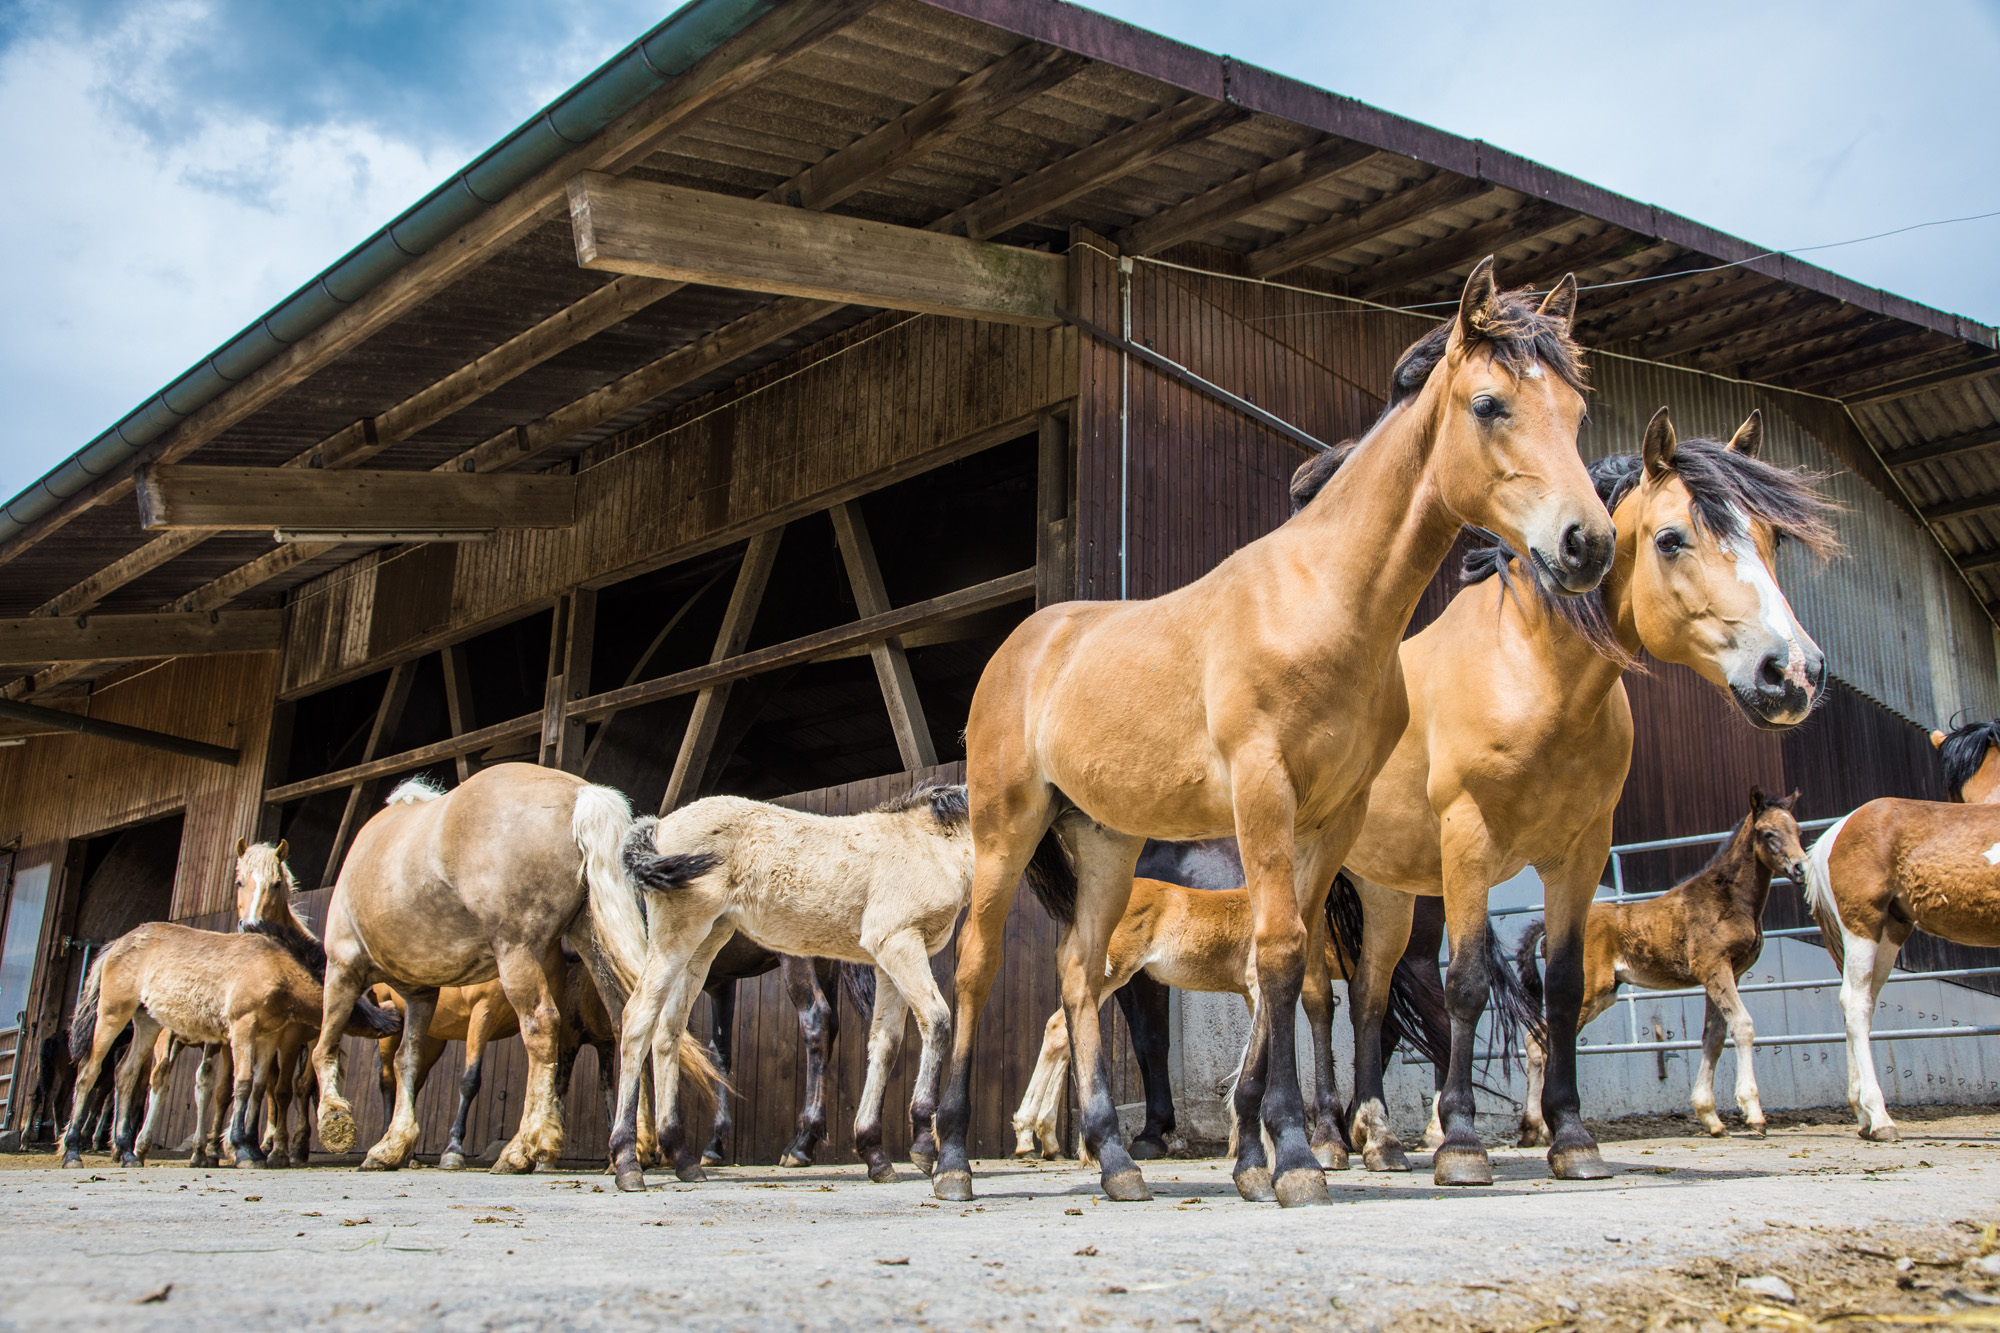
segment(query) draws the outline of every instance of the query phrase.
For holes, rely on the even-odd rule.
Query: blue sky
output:
[[[0,0],[0,254],[7,255],[0,318],[0,497],[18,491],[664,15],[670,6],[615,0]],[[1901,5],[1794,0],[1758,5],[1693,0],[1668,8],[1611,3],[1328,4],[1325,0],[1100,0],[1097,9],[1491,143],[1774,248],[1812,246],[1937,218],[2000,210],[2000,138],[1991,131],[1991,92],[2000,62],[2000,0],[1927,0]],[[2000,321],[2000,217],[1814,253],[1813,260],[1858,280],[1991,323]]]

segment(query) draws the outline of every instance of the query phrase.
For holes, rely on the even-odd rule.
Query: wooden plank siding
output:
[[[924,316],[884,315],[853,332],[833,351],[795,359],[742,394],[674,414],[656,428],[636,431],[577,475],[578,522],[567,530],[502,532],[489,541],[454,547],[404,548],[366,555],[303,586],[294,593],[281,693],[290,699],[537,609],[577,586],[598,586],[721,546],[1030,430],[1037,413],[1073,396],[1075,335],[1067,329],[1041,330]],[[410,615],[411,592],[389,593],[405,562],[417,562],[436,591],[422,599],[426,614]]]

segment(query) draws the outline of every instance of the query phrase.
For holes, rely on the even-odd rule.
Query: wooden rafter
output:
[[[1887,401],[1926,391],[1940,385],[2000,373],[2000,353],[1966,345],[1882,365],[1871,370],[1846,376],[1836,385],[1829,385],[1827,391],[1853,405]]]
[[[1707,350],[1720,352],[1722,345],[1747,334],[1772,330],[1781,324],[1789,326],[1803,316],[1837,308],[1836,304],[1816,294],[1781,290],[1767,298],[1764,293],[1752,293],[1748,299],[1752,303],[1727,310],[1712,318],[1684,323],[1678,327],[1645,338],[1644,346],[1647,356],[1656,358]]]
[[[1922,463],[1935,462],[1986,449],[2000,443],[2000,426],[1989,426],[1977,430],[1899,450],[1885,457],[1884,461],[1890,468],[1902,468]]]
[[[1607,225],[1601,231],[1505,266],[1499,277],[1510,287],[1525,285],[1537,286],[1557,280],[1566,273],[1581,274],[1602,264],[1630,257],[1658,244],[1654,239],[1631,232],[1614,225]]]
[[[870,651],[904,769],[934,766],[939,761],[902,640],[893,636],[870,645]],[[867,526],[856,501],[835,505],[829,512],[850,585],[863,617],[885,614],[892,609]]]
[[[452,737],[461,737],[475,727],[475,712],[470,683],[467,656],[464,645],[447,645],[440,653],[445,692],[448,726]],[[473,758],[468,754],[455,757],[456,779],[463,784],[473,773]]]
[[[1641,338],[1721,310],[1732,309],[1774,283],[1760,274],[1726,275],[1708,286],[1684,293],[1675,292],[1667,285],[1674,280],[1662,273],[1660,285],[1638,289],[1619,303],[1591,310],[1579,319],[1579,327],[1591,342],[1601,344]],[[1695,266],[1700,266],[1700,257],[1690,257]]]
[[[742,656],[784,535],[783,525],[754,535],[749,541],[711,656],[711,666]],[[720,728],[734,676],[701,686],[659,809],[662,815],[696,797]]]
[[[1474,263],[1486,255],[1495,253],[1580,219],[1579,213],[1533,199],[1515,209],[1360,269],[1349,276],[1349,294],[1374,300],[1407,286],[1446,274]]]
[[[40,617],[0,620],[0,663],[21,664],[171,657],[275,651],[281,647],[284,617],[281,611],[235,611],[212,615],[145,613],[64,618]]]
[[[1149,255],[1204,236],[1260,209],[1282,201],[1344,173],[1394,157],[1352,140],[1327,139],[1263,166],[1154,215],[1117,234],[1119,249],[1133,255]]]
[[[568,705],[589,695],[591,662],[593,654],[597,596],[595,589],[578,588],[560,599],[554,613],[544,704],[539,763],[574,773],[580,772],[584,758],[585,722],[567,716]]]
[[[138,484],[142,524],[149,529],[295,529],[385,531],[567,527],[576,520],[574,478],[533,474],[484,476],[458,472],[415,472],[199,466],[182,464],[143,469]]]
[[[720,582],[726,571],[718,571],[691,594],[664,623],[628,672],[622,685],[628,687],[638,682],[674,630],[707,592]],[[598,719],[603,724],[589,742],[578,770],[579,775],[587,775],[594,760],[604,743],[616,714],[607,714]]]
[[[1796,377],[1808,383],[1838,376],[1837,367],[1855,368],[1848,358],[1865,351],[1871,354],[1861,364],[1871,364],[1885,345],[1912,342],[1916,346],[1934,345],[1938,335],[1892,320],[1884,320],[1851,306],[1845,318],[1800,340],[1779,342],[1760,355],[1742,362],[1738,372],[1746,378],[1765,379]]]
[[[11,700],[0,700],[0,720],[22,724],[35,730],[17,731],[11,734],[42,734],[44,730],[76,733],[200,759],[229,766],[235,766],[241,758],[238,750],[151,730]]]
[[[1497,191],[1499,187],[1441,169],[1423,181],[1305,228],[1246,257],[1246,269],[1252,277],[1269,277],[1330,257],[1407,226],[1433,212],[1466,205]]]

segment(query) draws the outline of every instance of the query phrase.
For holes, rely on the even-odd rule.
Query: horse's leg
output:
[[[919,1066],[913,1083],[909,1114],[912,1135],[910,1150],[911,1163],[928,1175],[935,1169],[937,1158],[934,1124],[943,1055],[950,1032],[950,1013],[931,971],[923,933],[913,927],[888,937],[872,949],[880,974],[883,970],[915,1015],[921,1043]]]
[[[1071,830],[1078,888],[1075,915],[1059,942],[1057,955],[1064,1010],[1069,1032],[1072,1071],[1078,1087],[1082,1149],[1097,1157],[1104,1194],[1114,1201],[1143,1201],[1152,1197],[1142,1174],[1124,1145],[1113,1096],[1099,1013],[1109,972],[1108,946],[1130,900],[1134,865],[1145,840],[1077,820]]]
[[[1134,1159],[1147,1160],[1166,1157],[1168,1150],[1166,1138],[1176,1127],[1169,1069],[1170,1045],[1170,989],[1140,971],[1114,992],[1130,1034],[1133,1052],[1140,1069],[1146,1107],[1145,1123],[1129,1147]],[[1049,1128],[1053,1138],[1053,1104]]]
[[[397,1050],[397,1096],[393,1114],[380,1139],[368,1151],[360,1168],[367,1171],[400,1169],[408,1163],[420,1131],[414,1104],[419,1088],[424,1048],[438,997],[437,987],[413,987],[402,990],[405,1001],[403,1027]]]
[[[262,1167],[266,1159],[254,1132],[257,1103],[265,1089],[274,1040],[258,1032],[258,1015],[253,1011],[237,1016],[229,1025],[233,1080],[229,1137],[235,1166],[244,1169]]]
[[[781,975],[788,997],[795,1007],[807,1056],[806,1089],[793,1140],[780,1157],[781,1167],[812,1166],[817,1147],[827,1134],[827,1107],[831,1066],[831,1051],[838,1020],[834,995],[829,993],[834,979],[829,969],[827,985],[821,982],[819,961],[784,954],[781,958]]]
[[[133,1038],[124,1058],[120,1063],[115,1076],[114,1154],[120,1166],[135,1167],[144,1165],[134,1149],[138,1130],[141,1110],[138,1088],[149,1067],[161,1026],[142,1009],[132,1017]]]
[[[399,1035],[381,1037],[375,1043],[378,1054],[378,1090],[381,1101],[382,1113],[381,1120],[385,1127],[393,1120],[397,1089],[396,1078],[396,1054],[400,1039]]]
[[[1350,1165],[1347,1147],[1340,1131],[1336,1072],[1332,1047],[1332,1029],[1336,1005],[1328,964],[1328,928],[1323,910],[1307,914],[1308,939],[1305,954],[1301,998],[1312,1036],[1315,1090],[1309,1140],[1314,1157],[1325,1169],[1346,1170]]]
[[[1016,1157],[1035,1158],[1039,1139],[1041,1156],[1052,1159],[1060,1155],[1057,1131],[1057,1110],[1068,1069],[1068,1040],[1066,1016],[1059,1008],[1047,1022],[1035,1070],[1012,1122],[1017,1136]]]
[[[716,955],[734,934],[734,924],[713,920],[706,939],[698,945],[670,989],[659,1023],[654,1029],[652,1055],[656,1116],[660,1151],[684,1183],[706,1179],[706,1173],[682,1123],[679,1093],[680,1067],[678,1055],[694,998],[700,991]]]
[[[1535,1032],[1531,1030],[1524,1033],[1526,1077],[1526,1092],[1524,1097],[1517,1146],[1522,1147],[1546,1146],[1552,1141],[1541,1109],[1545,1076],[1546,1052]]]
[[[190,1167],[212,1167],[218,1164],[211,1148],[216,1114],[215,1094],[221,1046],[210,1044],[202,1046],[200,1062],[197,1069],[195,1089],[196,1101],[194,1147],[189,1163]]]
[[[496,1024],[494,1010],[489,1006],[479,1006],[470,1014],[465,1045],[465,1063],[459,1087],[459,1102],[447,1143],[437,1162],[440,1169],[461,1171],[467,1165],[464,1137],[468,1129],[470,1109],[483,1083],[483,1054]],[[424,1084],[448,1042],[427,1035],[417,1075],[417,1085],[413,1096],[420,1096]],[[559,1097],[567,1084],[558,1071],[557,1092]]]
[[[1872,1061],[1871,1027],[1879,993],[1898,952],[1900,944],[1854,935],[1842,922],[1843,976],[1840,997],[1845,1023],[1849,1061],[1849,1102],[1857,1117],[1860,1137],[1876,1141],[1897,1141],[1901,1133],[1888,1112]]]
[[[342,1037],[358,998],[366,989],[370,980],[366,963],[356,948],[341,948],[329,934],[327,965],[323,991],[322,1023],[312,1058],[320,1099],[317,1116],[318,1134],[329,1152],[345,1153],[354,1146],[357,1131],[350,1103],[342,1096]]]
[[[291,1132],[290,1158],[294,1166],[306,1166],[310,1160],[311,1128],[316,1114],[318,1097],[317,1082],[310,1063],[310,1041],[314,1034],[308,1029],[293,1057],[295,1095],[299,1100],[299,1116]]]
[[[1585,932],[1588,911],[1609,853],[1612,823],[1608,816],[1582,834],[1569,857],[1542,876],[1545,886],[1546,960],[1544,990],[1547,1037],[1547,1058],[1542,1103],[1551,1141],[1548,1158],[1554,1177],[1573,1180],[1604,1179],[1611,1174],[1582,1120],[1577,1079],[1577,1038],[1586,997]],[[1459,949],[1454,934],[1453,965],[1457,965]]]
[[[713,980],[704,992],[710,998],[711,1031],[710,1051],[719,1071],[726,1079],[731,1071],[735,1018],[737,982],[733,979]],[[726,1082],[718,1086],[710,1139],[702,1154],[704,1163],[721,1164],[727,1159],[728,1143],[734,1125]]]
[[[1702,1126],[1710,1136],[1720,1138],[1726,1135],[1726,1128],[1717,1114],[1714,1090],[1714,1074],[1727,1032],[1723,1015],[1712,996],[1706,1001],[1700,1059],[1691,1091],[1690,1104]]]
[[[490,1170],[498,1175],[530,1172],[539,1164],[552,1164],[559,1158],[565,1138],[562,1101],[555,1081],[560,1025],[559,997],[563,976],[560,950],[552,943],[541,957],[527,948],[511,947],[497,952],[496,961],[502,990],[517,1016],[529,1066],[520,1127]]]
[[[647,1188],[639,1155],[642,1075],[647,1068],[653,1037],[673,979],[685,964],[685,956],[677,949],[671,957],[660,942],[666,934],[655,925],[645,967],[630,998],[623,1005],[622,1019],[618,1026],[618,1096],[613,1114],[608,1149],[619,1190],[643,1191]]]
[[[297,1054],[304,1037],[288,1027],[279,1040],[268,1100],[270,1121],[266,1136],[266,1150],[268,1165],[275,1169],[289,1168],[292,1164],[290,1129],[292,1107],[297,1097],[298,1065]]]
[[[134,1152],[142,1166],[150,1154],[154,1129],[167,1085],[170,1081],[175,1059],[181,1047],[173,1036],[163,1030],[156,1042],[150,1071],[144,1117],[138,1132]]]
[[[1355,1049],[1355,1099],[1349,1120],[1350,1143],[1369,1171],[1407,1171],[1411,1168],[1387,1117],[1383,1086],[1385,1061],[1382,1036],[1395,966],[1404,953],[1411,934],[1415,897],[1357,877],[1353,880],[1365,906],[1362,949],[1349,990]]]
[[[1005,925],[1017,885],[1049,823],[1050,788],[1036,780],[1020,781],[1021,756],[974,751],[982,760],[970,814],[975,846],[975,865],[968,912],[958,934],[953,1006],[954,1022],[952,1054],[935,1119],[940,1158],[932,1178],[935,1198],[963,1203],[974,1198],[967,1145],[970,1118],[970,1095],[975,1036],[981,1014],[1002,960]],[[1129,867],[1120,906],[1130,898]]]
[[[1474,1047],[1490,989],[1486,943],[1488,894],[1490,889],[1490,845],[1483,823],[1468,802],[1447,814],[1443,845],[1444,901],[1451,956],[1445,979],[1447,1009],[1451,1016],[1450,1066],[1438,1109],[1444,1136],[1433,1155],[1434,1182],[1439,1185],[1484,1186],[1493,1183],[1491,1162],[1476,1132],[1473,1080]]]
[[[885,968],[876,966],[875,1002],[868,1039],[866,1075],[854,1117],[854,1149],[867,1167],[870,1180],[880,1184],[897,1181],[898,1174],[882,1145],[882,1117],[887,1081],[891,1077],[899,1055],[908,1013],[908,1001]]]

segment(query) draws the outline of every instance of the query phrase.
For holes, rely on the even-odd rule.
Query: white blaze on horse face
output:
[[[1990,864],[2000,865],[2000,842],[1997,842],[1983,854]]]
[[[1735,515],[1741,535],[1729,539],[1723,546],[1734,557],[1737,579],[1757,592],[1760,608],[1760,617],[1766,630],[1786,645],[1787,654],[1784,677],[1805,691],[1811,688],[1806,667],[1809,653],[1817,652],[1817,646],[1796,619],[1784,594],[1777,584],[1754,541],[1748,535],[1751,526],[1738,510]]]

